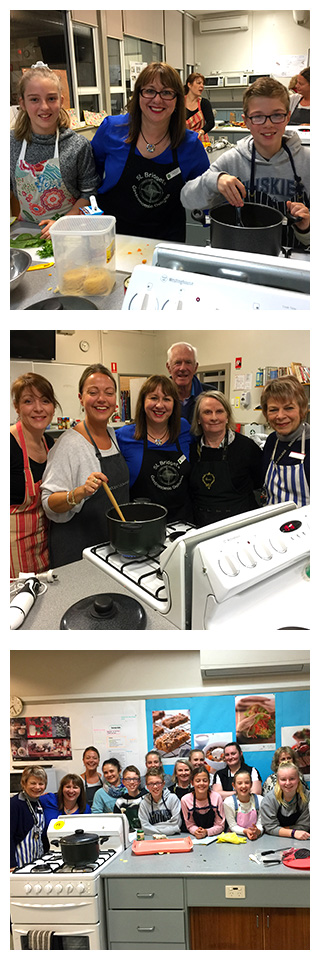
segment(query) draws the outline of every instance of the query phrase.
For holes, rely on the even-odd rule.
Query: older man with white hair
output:
[[[191,423],[195,404],[197,396],[202,392],[212,388],[213,384],[202,384],[196,374],[198,366],[196,348],[189,343],[185,342],[178,342],[171,345],[167,352],[167,361],[166,365],[170,375],[176,384],[181,404],[181,415]]]

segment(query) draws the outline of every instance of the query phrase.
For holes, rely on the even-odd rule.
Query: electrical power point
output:
[[[242,899],[246,898],[246,890],[244,885],[230,886],[232,885],[225,885],[225,899]]]

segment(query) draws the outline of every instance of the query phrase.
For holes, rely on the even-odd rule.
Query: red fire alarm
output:
[[[112,373],[116,373],[117,371],[117,363],[115,362],[111,362],[111,371]]]
[[[235,359],[235,368],[237,369],[241,368],[242,364],[242,359],[243,358],[239,357]]]

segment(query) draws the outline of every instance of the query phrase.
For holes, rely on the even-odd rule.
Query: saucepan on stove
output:
[[[65,863],[71,866],[79,866],[94,862],[98,859],[100,852],[98,835],[93,833],[85,833],[83,829],[77,829],[74,833],[64,837],[59,838],[62,856]]]
[[[121,510],[125,518],[125,523],[120,519],[114,507],[106,513],[108,524],[110,542],[114,549],[126,557],[144,556],[151,553],[157,553],[163,546],[166,535],[166,526],[167,510],[163,506],[149,502],[134,502],[126,504],[121,504]]]
[[[284,218],[281,212],[271,207],[260,204],[245,203],[241,208],[241,225],[237,216],[237,208],[228,203],[210,210],[210,242],[212,247],[276,256],[280,254],[282,242],[282,227]],[[198,222],[205,223],[205,217],[203,211],[192,211],[192,218]]]

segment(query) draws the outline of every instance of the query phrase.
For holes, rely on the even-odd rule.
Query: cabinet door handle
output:
[[[142,927],[138,926],[137,929],[140,932],[152,932],[155,930],[155,926],[147,927]]]
[[[259,928],[259,915],[256,915],[256,927]]]
[[[269,923],[270,919],[269,915],[267,915],[267,928],[269,928]]]
[[[143,899],[153,898],[154,896],[154,892],[146,893],[139,893],[139,892],[135,894],[137,898],[145,898]]]

